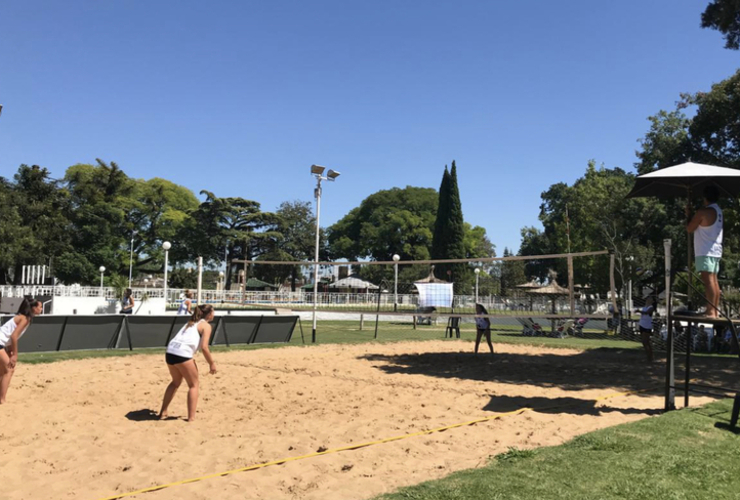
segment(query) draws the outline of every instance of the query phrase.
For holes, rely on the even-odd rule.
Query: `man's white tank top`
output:
[[[723,213],[717,204],[713,203],[705,207],[714,209],[716,213],[716,220],[711,226],[699,226],[694,233],[694,252],[695,256],[709,256],[718,258],[722,256],[723,226]]]
[[[202,319],[188,328],[187,324],[177,333],[169,343],[166,352],[168,353],[187,358],[193,358],[200,346],[201,337],[198,331],[198,325],[204,320]]]
[[[0,345],[5,346],[9,342],[12,335],[16,329],[17,325],[15,321],[15,316],[0,327]],[[19,335],[19,339],[25,332],[26,328]]]

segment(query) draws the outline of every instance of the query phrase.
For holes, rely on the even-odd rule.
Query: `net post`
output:
[[[610,256],[610,269],[609,273],[610,281],[610,285],[611,301],[614,312],[618,312],[617,301],[616,297],[615,274],[615,254],[613,250],[610,250],[609,254]]]
[[[671,273],[671,239],[664,239],[665,265],[665,284],[667,335],[666,358],[665,404],[664,407],[665,411],[675,410],[675,381],[674,348],[674,337],[672,321]]]
[[[569,300],[571,317],[575,317],[575,308],[574,285],[574,278],[573,259],[572,254],[569,253],[567,257],[568,275]]]

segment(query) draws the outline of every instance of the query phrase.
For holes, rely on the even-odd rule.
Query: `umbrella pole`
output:
[[[693,251],[692,240],[692,234],[687,231],[687,277],[690,285],[687,291],[687,306],[689,310],[693,310],[692,297],[693,280],[692,265],[692,255]],[[687,206],[690,206],[692,198],[692,191],[690,186],[687,186]],[[686,221],[687,224],[690,221]]]

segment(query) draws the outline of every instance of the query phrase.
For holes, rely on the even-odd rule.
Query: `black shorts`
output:
[[[641,326],[640,325],[639,330],[641,334],[646,334],[651,335],[652,333],[652,329],[648,329]]]
[[[187,361],[188,361],[194,358],[189,358],[176,355],[170,353],[166,353],[166,363],[169,365],[173,365],[180,364]]]

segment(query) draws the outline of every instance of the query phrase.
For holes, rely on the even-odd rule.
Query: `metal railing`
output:
[[[201,290],[201,300],[206,303],[261,305],[268,307],[307,307],[313,305],[314,293],[306,291],[267,291]],[[77,286],[47,286],[37,285],[15,286],[2,285],[0,289],[0,296],[6,297],[39,296],[66,297],[101,297],[107,300],[116,300],[120,298],[113,287]],[[343,293],[341,292],[318,292],[317,305],[321,308],[344,309],[349,310],[353,308],[391,310],[394,305],[394,294],[390,293]],[[553,312],[553,303],[549,298],[513,297],[491,296],[478,296],[478,300],[490,313],[499,312],[527,312],[533,314],[549,314]],[[607,313],[609,301],[605,299],[592,298],[586,303],[576,299],[576,309],[581,314]],[[134,299],[141,300],[144,295],[150,298],[164,298],[163,288],[132,288]],[[454,295],[453,305],[454,309],[473,309],[475,304],[475,295]],[[399,294],[397,303],[400,309],[416,308],[419,304],[419,296],[415,294]],[[166,300],[169,306],[174,306],[183,300],[185,289],[168,288]],[[555,313],[569,313],[569,305],[565,299],[555,303]]]

